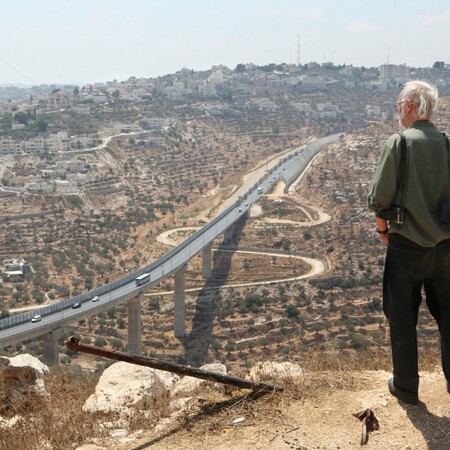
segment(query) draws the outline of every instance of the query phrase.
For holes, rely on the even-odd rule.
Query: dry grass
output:
[[[368,380],[355,376],[359,371],[374,370],[390,370],[390,353],[381,348],[375,348],[368,352],[348,352],[324,353],[313,351],[296,356],[293,360],[304,369],[304,375],[298,380],[264,380],[271,383],[281,385],[284,389],[282,393],[270,393],[262,394],[225,386],[218,390],[207,391],[190,402],[188,406],[164,432],[165,437],[183,430],[193,434],[209,433],[213,435],[222,432],[238,417],[246,417],[248,421],[255,421],[273,424],[280,422],[289,428],[290,423],[295,424],[289,417],[289,407],[294,402],[302,402],[308,399],[321,397],[332,391],[342,390],[351,392],[364,388]],[[1,414],[6,419],[16,415],[22,417],[13,427],[0,430],[0,449],[28,450],[47,449],[66,450],[99,438],[107,438],[109,433],[105,423],[116,423],[129,430],[152,430],[160,418],[169,416],[169,398],[161,399],[148,406],[145,411],[138,411],[125,422],[119,422],[117,414],[95,414],[82,411],[83,404],[94,391],[99,375],[79,369],[73,368],[68,370],[54,369],[46,380],[46,386],[51,398],[51,403],[36,402],[30,405],[29,398],[10,406]],[[429,348],[420,350],[421,370],[431,370],[440,364],[438,350]]]
[[[82,411],[82,407],[86,399],[94,390],[99,377],[79,370],[71,372],[59,370],[55,370],[46,380],[46,387],[51,399],[51,403],[36,402],[33,406],[25,401],[10,406],[3,417],[21,416],[20,420],[12,428],[2,429],[0,436],[0,449],[26,450],[31,449],[64,449],[73,448],[73,444],[84,442],[87,438],[98,432],[98,427],[91,414]]]

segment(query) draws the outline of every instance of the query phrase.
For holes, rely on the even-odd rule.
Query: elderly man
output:
[[[406,404],[417,404],[419,383],[416,328],[423,287],[425,292],[428,309],[436,321],[440,332],[442,364],[447,383],[447,389],[450,393],[450,253],[450,216],[445,211],[441,214],[443,202],[450,197],[450,163],[447,137],[437,130],[431,120],[438,101],[438,93],[434,87],[423,81],[412,81],[407,83],[398,98],[396,105],[400,125],[404,127],[404,154],[406,160],[402,163],[402,141],[400,133],[393,135],[386,141],[377,167],[372,190],[368,198],[369,208],[375,212],[376,230],[381,240],[387,247],[383,284],[383,310],[389,322],[393,364],[393,377],[387,382],[390,393]]]

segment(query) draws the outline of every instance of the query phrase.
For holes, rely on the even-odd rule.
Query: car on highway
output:
[[[72,305],[72,309],[77,309],[81,307],[83,305],[79,302],[77,302]]]
[[[91,300],[92,302],[96,302],[100,300],[100,297],[98,296],[94,296]]]
[[[36,315],[32,317],[31,320],[32,323],[40,322],[42,319],[41,315]]]

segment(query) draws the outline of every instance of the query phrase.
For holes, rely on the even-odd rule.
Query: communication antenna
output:
[[[297,51],[297,66],[301,65],[300,64],[300,34],[298,34],[298,38]]]
[[[387,64],[389,64],[390,54],[390,47],[388,47],[387,60]]]

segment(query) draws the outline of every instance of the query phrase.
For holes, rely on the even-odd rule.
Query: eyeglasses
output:
[[[397,102],[394,106],[396,112],[398,112],[398,108],[400,104],[404,103],[409,101],[410,100],[406,100],[398,102]]]

